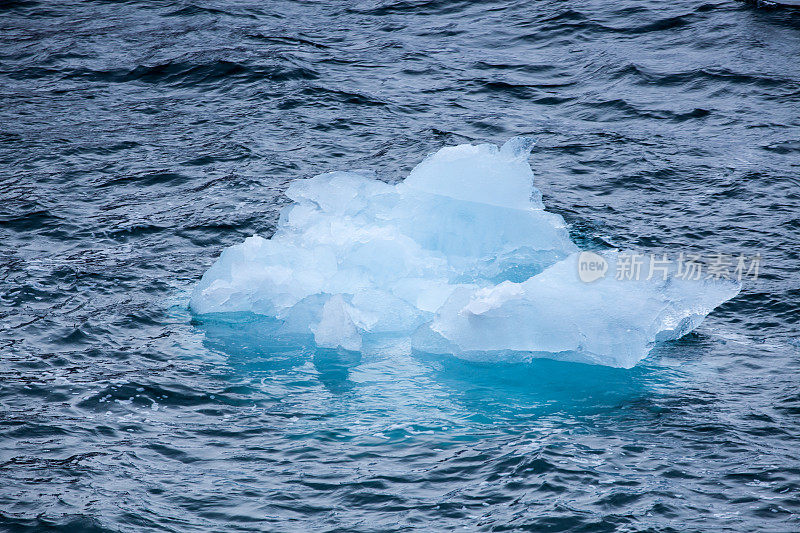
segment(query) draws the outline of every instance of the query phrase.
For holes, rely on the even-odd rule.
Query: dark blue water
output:
[[[733,1],[576,1],[188,2],[0,1],[0,531],[452,531],[799,531],[800,516],[800,14]],[[525,365],[468,363],[447,356],[367,357],[284,347],[259,335],[259,323],[194,323],[186,308],[189,291],[223,248],[254,234],[271,235],[288,181],[335,169],[371,168],[385,181],[399,181],[426,154],[448,144],[503,141],[520,133],[539,139],[531,161],[548,208],[565,216],[582,245],[632,247],[644,252],[761,253],[761,274],[687,338],[659,347],[632,371],[542,360]]]

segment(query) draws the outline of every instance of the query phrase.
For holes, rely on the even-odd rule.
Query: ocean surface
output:
[[[732,1],[269,1],[6,1],[0,1],[0,530],[84,532],[384,531],[800,531],[800,13]],[[632,370],[541,360],[525,364],[473,363],[446,356],[364,356],[287,348],[259,335],[259,319],[237,324],[194,321],[186,306],[191,289],[223,249],[255,233],[267,237],[274,229],[289,181],[337,169],[372,168],[384,182],[398,182],[428,153],[450,144],[504,141],[519,133],[537,137],[531,163],[548,209],[564,216],[582,248],[634,248],[644,253],[761,254],[760,276],[745,278],[741,294],[712,313],[694,334],[658,347]]]

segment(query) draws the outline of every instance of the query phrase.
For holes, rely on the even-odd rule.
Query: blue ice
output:
[[[578,277],[579,249],[571,240],[563,217],[545,210],[528,161],[533,140],[516,136],[499,148],[491,144],[448,146],[424,158],[403,182],[390,186],[366,172],[332,172],[292,182],[285,194],[294,202],[283,210],[276,233],[269,239],[254,235],[224,251],[194,289],[189,305],[195,314],[249,312],[276,318],[281,327],[264,335],[305,335],[320,347],[366,352],[415,351],[455,355],[464,359],[514,361],[545,357],[629,368],[645,357],[657,341],[678,338],[695,328],[709,312],[738,293],[740,285],[730,282],[681,280],[672,275],[665,279],[616,280],[613,273],[619,255],[615,252],[602,253],[610,274],[588,284]]]

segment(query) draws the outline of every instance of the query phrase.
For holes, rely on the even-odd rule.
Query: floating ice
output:
[[[562,216],[545,211],[527,160],[533,141],[518,136],[499,148],[491,144],[446,147],[422,161],[401,184],[388,185],[363,172],[333,172],[293,182],[285,193],[294,203],[283,210],[277,231],[270,240],[255,236],[225,250],[196,286],[189,305],[195,314],[249,312],[276,318],[281,328],[266,335],[307,335],[320,347],[360,351],[396,349],[441,353],[476,359],[517,360],[540,356],[630,368],[645,357],[656,341],[680,337],[695,328],[710,311],[739,292],[738,284],[719,282],[695,282],[676,279],[616,280],[610,275],[588,284],[578,279],[578,248],[570,239]],[[610,272],[614,272],[616,253],[605,253]]]

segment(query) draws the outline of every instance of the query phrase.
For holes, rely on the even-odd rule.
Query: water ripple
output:
[[[0,4],[0,529],[16,531],[397,531],[401,530],[560,531],[796,531],[800,527],[797,376],[800,371],[800,293],[798,120],[800,20],[795,13],[738,2],[483,2],[424,0],[338,2],[104,1],[53,3],[17,0]],[[533,134],[539,141],[531,162],[548,207],[565,216],[575,241],[588,248],[637,248],[645,253],[762,254],[762,274],[712,315],[699,331],[658,349],[631,371],[546,361],[506,365],[473,363],[421,354],[372,356],[310,350],[295,339],[263,335],[272,325],[253,315],[193,321],[186,310],[186,294],[223,248],[254,234],[273,234],[289,181],[336,169],[369,168],[387,183],[399,180],[426,154],[445,144],[501,141],[514,134]]]

